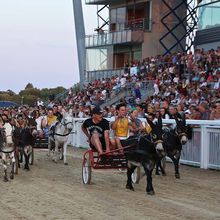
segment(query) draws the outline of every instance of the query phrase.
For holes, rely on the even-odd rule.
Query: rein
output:
[[[62,134],[54,133],[54,137],[55,135],[58,136],[67,136],[72,133],[75,133],[73,132],[72,131],[72,130],[66,134]]]
[[[60,134],[55,132],[54,131],[53,136],[57,135],[55,136],[60,136],[64,137],[69,135],[70,134],[75,132],[72,132],[72,128],[70,132],[69,130],[69,132],[65,134]],[[65,127],[69,124],[73,124],[73,122],[64,123],[63,124],[61,120],[60,124]],[[54,130],[56,128],[59,123],[56,124]]]
[[[66,126],[69,124],[74,124],[72,122],[64,123],[60,122],[61,125]]]

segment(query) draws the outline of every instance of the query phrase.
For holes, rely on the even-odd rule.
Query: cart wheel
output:
[[[90,161],[87,161],[89,160],[85,158],[82,166],[82,176],[83,184],[90,184],[91,180],[91,173],[92,173]]]
[[[140,166],[137,166],[133,173],[132,174],[131,179],[132,177],[132,181],[134,184],[138,184],[140,180]]]
[[[63,160],[64,159],[63,154],[63,147],[61,147],[61,149],[60,147],[58,151],[59,155],[59,160]]]
[[[32,148],[31,153],[29,157],[29,164],[32,165],[34,164],[34,150],[32,146]]]

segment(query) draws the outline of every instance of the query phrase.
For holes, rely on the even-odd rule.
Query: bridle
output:
[[[175,130],[175,133],[180,140],[182,138],[180,137],[186,136],[187,138],[187,136],[186,132],[183,131],[182,133],[182,130],[179,134],[177,127]]]
[[[67,127],[68,123],[69,124],[73,125],[73,122],[62,123],[64,122],[61,122],[65,120],[63,118],[60,122],[55,125],[55,129],[56,127],[59,123],[63,126],[66,127]],[[70,131],[65,134],[61,134],[54,132],[55,133],[52,135],[56,136],[54,135],[59,136],[63,136],[64,137],[69,135],[70,133],[71,135],[72,130],[73,129],[69,130]]]

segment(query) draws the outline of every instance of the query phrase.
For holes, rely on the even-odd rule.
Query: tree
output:
[[[28,89],[33,89],[34,88],[32,83],[28,83],[25,88],[25,90]]]
[[[22,96],[29,95],[33,95],[39,97],[41,96],[41,91],[39,89],[35,88],[27,88],[29,89],[21,90],[19,93],[19,95]]]

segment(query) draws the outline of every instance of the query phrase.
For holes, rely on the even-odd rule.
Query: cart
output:
[[[92,175],[92,171],[96,170],[115,169],[115,170],[126,169],[127,171],[127,162],[126,157],[123,152],[121,154],[121,149],[111,150],[113,151],[103,153],[101,156],[95,149],[91,148],[85,152],[83,156],[82,169],[82,178],[83,184],[90,184],[91,182]],[[133,183],[138,183],[140,179],[140,167],[137,167],[132,175],[132,179]],[[127,150],[134,146],[127,146],[123,148],[125,154]]]

